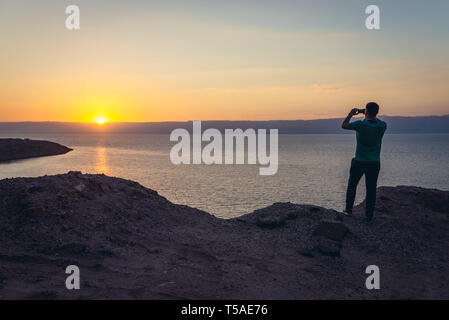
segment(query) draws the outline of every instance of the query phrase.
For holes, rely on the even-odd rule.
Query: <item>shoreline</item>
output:
[[[12,161],[30,159],[40,157],[58,155],[64,154],[69,152],[73,150],[73,149],[67,147],[54,142],[43,140],[34,140],[26,138],[23,139],[19,138],[0,138],[0,163],[10,162]]]

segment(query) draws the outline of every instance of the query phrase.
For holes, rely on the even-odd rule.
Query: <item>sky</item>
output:
[[[138,1],[96,0],[0,0],[0,121],[73,121],[92,122],[99,118],[110,121],[261,120],[334,118],[345,116],[352,107],[363,107],[368,101],[377,101],[381,107],[381,114],[412,116],[449,114],[449,0],[420,1],[410,0],[369,1],[357,0],[311,0],[307,1],[279,0]],[[380,30],[368,30],[365,26],[365,7],[376,4],[380,9]],[[65,27],[66,7],[74,4],[80,7],[80,30],[69,30]]]

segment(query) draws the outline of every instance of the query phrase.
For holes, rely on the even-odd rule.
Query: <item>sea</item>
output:
[[[186,205],[200,209],[222,218],[233,218],[270,205],[276,202],[290,202],[302,204],[312,204],[339,210],[344,208],[345,193],[351,159],[355,151],[355,134],[279,134],[278,170],[275,175],[267,176],[259,175],[259,165],[242,164],[228,165],[207,164],[175,165],[170,161],[170,151],[175,143],[170,141],[169,135],[147,134],[118,134],[98,133],[66,134],[1,134],[0,138],[25,138],[49,140],[75,149],[67,154],[1,163],[0,168],[0,179],[19,177],[33,177],[66,173],[70,171],[80,171],[84,173],[102,173],[111,176],[134,180],[145,186],[154,190],[174,203]],[[409,185],[449,190],[449,134],[386,134],[383,141],[381,167],[378,186]],[[363,178],[358,187],[357,202],[361,202],[366,194]]]

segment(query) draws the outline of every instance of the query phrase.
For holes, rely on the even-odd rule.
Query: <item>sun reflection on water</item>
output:
[[[97,149],[96,158],[95,169],[95,173],[99,173],[108,174],[109,168],[108,170],[107,159],[107,152],[105,147],[98,147]]]

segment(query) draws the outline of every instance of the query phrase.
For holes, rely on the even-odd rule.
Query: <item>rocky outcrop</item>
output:
[[[46,156],[64,154],[74,149],[72,149],[56,143],[48,141],[33,140],[27,139],[0,139],[0,162]]]
[[[286,203],[276,203],[271,206],[234,219],[224,220],[187,206],[173,204],[156,192],[131,181],[99,175],[91,175],[72,172],[62,175],[27,178],[4,179],[0,181],[0,298],[65,299],[231,299],[313,299],[318,298],[359,299],[413,299],[424,298],[449,299],[449,192],[411,187],[382,187],[378,189],[378,202],[373,222],[366,224],[363,215],[363,204],[355,208],[353,217],[343,217],[339,212],[315,206]],[[81,289],[69,291],[65,287],[65,267],[73,264],[79,266],[81,273]],[[365,289],[365,267],[373,264],[379,266],[381,274],[381,290]]]

